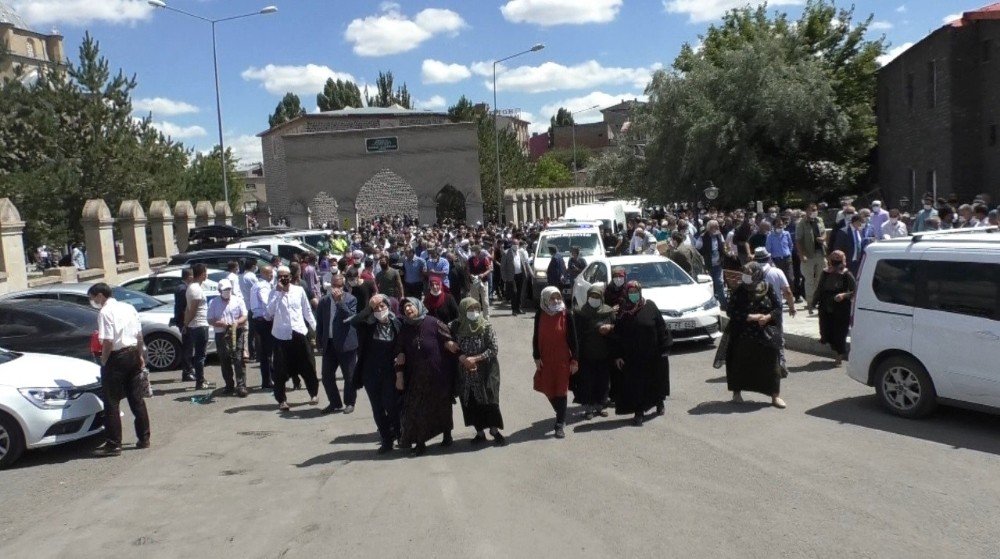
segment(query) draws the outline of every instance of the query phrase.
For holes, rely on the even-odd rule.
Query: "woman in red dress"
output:
[[[534,388],[547,397],[556,414],[555,438],[565,438],[565,420],[570,377],[578,371],[578,345],[572,313],[568,311],[558,288],[551,286],[542,291],[540,299],[540,309],[536,314],[534,322],[533,353],[536,365]]]

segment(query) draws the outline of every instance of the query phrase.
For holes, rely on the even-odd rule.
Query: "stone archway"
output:
[[[447,219],[464,222],[466,219],[466,197],[454,187],[450,184],[445,186],[435,195],[436,217],[439,223]]]
[[[330,223],[337,229],[338,221],[338,211],[339,205],[336,199],[335,199],[325,191],[321,191],[315,195],[309,205],[313,224],[319,227],[325,226],[325,224]]]
[[[383,169],[374,174],[362,187],[358,193],[355,202],[358,221],[365,221],[382,216],[401,216],[418,217],[418,199],[415,189],[402,177],[388,169]]]

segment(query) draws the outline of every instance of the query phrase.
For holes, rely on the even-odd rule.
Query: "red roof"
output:
[[[1000,2],[998,2],[973,11],[966,12],[959,18],[947,24],[952,27],[961,27],[968,23],[973,21],[992,20],[1000,20]]]

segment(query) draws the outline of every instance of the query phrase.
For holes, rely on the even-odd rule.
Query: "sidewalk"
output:
[[[804,303],[795,305],[797,312],[794,318],[789,316],[786,311],[783,317],[783,323],[785,346],[788,350],[834,359],[835,355],[828,345],[820,344],[818,314],[808,315]],[[723,329],[728,323],[728,318],[723,314],[722,322]],[[850,348],[850,338],[848,338],[848,353]]]

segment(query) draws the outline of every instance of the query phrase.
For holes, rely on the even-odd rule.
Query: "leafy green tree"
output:
[[[573,170],[574,158],[574,150],[572,148],[568,149],[551,150],[546,155],[550,156],[571,171]],[[594,155],[594,150],[584,146],[578,146],[576,150],[576,163],[577,169],[582,170],[587,168]]]
[[[365,95],[368,107],[381,107],[388,108],[395,104],[403,107],[407,109],[412,109],[412,99],[405,82],[399,87],[393,90],[394,82],[394,77],[391,71],[379,72],[379,76],[376,81],[376,86],[377,90],[375,96],[369,96],[366,86]]]
[[[500,130],[498,145],[493,119],[486,115],[477,117],[481,186],[486,215],[496,220],[497,206],[501,195],[497,189],[497,175],[496,146],[500,146],[501,176],[501,188],[504,190],[530,187],[532,183],[532,168],[513,131],[508,128]]]
[[[573,182],[573,176],[569,169],[557,159],[550,154],[546,154],[537,161],[534,167],[534,184],[540,188],[558,188],[571,186]]]
[[[472,122],[478,117],[473,104],[465,95],[462,95],[455,105],[449,107],[448,114],[453,122]]]
[[[199,153],[195,154],[184,174],[184,193],[191,201],[206,200],[212,201],[224,199],[224,190],[222,180],[220,149],[219,145],[215,145],[209,154]],[[238,161],[234,156],[230,148],[226,148],[226,156],[227,178],[229,186],[229,202],[234,214],[242,211],[240,204],[243,186],[241,174],[237,171]]]
[[[556,127],[567,126],[573,125],[575,121],[571,112],[567,109],[563,107],[560,107],[555,115],[550,118],[550,126],[548,131],[549,137],[549,147],[554,146],[554,131]]]
[[[335,81],[331,78],[326,81],[323,92],[317,95],[317,105],[321,111],[330,111],[339,110],[347,108],[358,108],[363,106],[363,103],[360,90],[356,83],[349,81],[339,79]]]
[[[282,100],[278,103],[274,112],[269,118],[269,127],[274,127],[297,118],[306,114],[305,110],[301,105],[301,99],[295,94],[290,92],[285,94]]]

